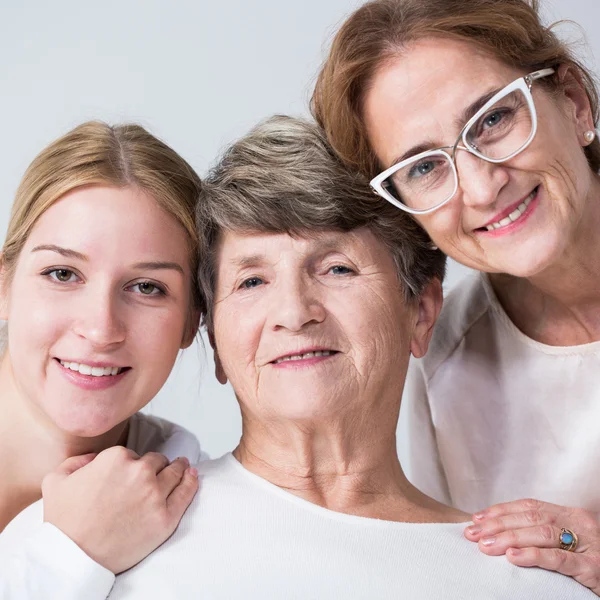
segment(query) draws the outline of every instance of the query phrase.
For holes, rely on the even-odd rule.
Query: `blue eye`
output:
[[[251,289],[257,287],[263,283],[264,283],[263,280],[258,277],[252,277],[248,279],[242,282],[242,283],[239,288],[246,289]]]
[[[333,274],[338,275],[346,275],[352,273],[354,273],[354,271],[348,267],[341,265],[336,265],[332,267],[331,266],[330,270]]]
[[[433,172],[436,167],[436,164],[440,164],[441,161],[437,160],[430,159],[426,159],[416,163],[410,168],[409,173],[409,178],[418,178],[426,176]]]

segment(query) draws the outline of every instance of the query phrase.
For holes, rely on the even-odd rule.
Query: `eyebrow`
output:
[[[151,261],[153,262],[148,262],[136,263],[132,268],[143,270],[175,270],[185,276],[185,272],[182,266],[177,263],[173,262]]]
[[[71,249],[65,248],[55,245],[38,245],[32,249],[32,252],[45,251],[51,251],[59,254],[65,257],[70,258],[75,258],[84,261],[89,261],[89,259],[86,255]]]
[[[456,127],[462,130],[468,121],[496,94],[504,87],[498,87],[486,93],[478,98],[463,110],[462,114],[455,120]],[[412,147],[401,155],[397,157],[390,163],[389,167],[397,164],[407,159],[426,151],[433,150],[440,148],[445,148],[448,146],[441,146],[430,140],[418,144]]]
[[[185,272],[182,266],[175,262],[159,261],[150,261],[148,262],[141,262],[133,265],[133,269],[146,270],[175,270],[185,276]],[[89,258],[84,254],[74,250],[50,244],[51,245],[39,245],[33,248],[31,252],[46,251],[51,251],[59,254],[67,258],[73,258],[84,261],[89,262]]]

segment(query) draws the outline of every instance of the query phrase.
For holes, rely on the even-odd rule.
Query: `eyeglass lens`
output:
[[[529,142],[533,129],[533,117],[526,95],[520,90],[515,90],[503,97],[485,111],[464,133],[464,142],[476,153],[491,160],[500,161],[518,153]],[[426,210],[442,203],[453,195],[457,184],[456,173],[449,159],[445,154],[440,153],[427,156],[406,165],[387,178],[383,184],[391,195],[408,207],[419,210]]]

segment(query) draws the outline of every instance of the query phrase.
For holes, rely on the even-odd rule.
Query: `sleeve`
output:
[[[439,454],[435,431],[431,413],[429,396],[427,383],[422,361],[414,358],[410,361],[403,395],[397,432],[399,458],[405,474],[410,482],[422,492],[428,496],[447,505],[452,505],[447,481]]]
[[[104,600],[108,597],[115,579],[114,574],[94,561],[69,538],[57,528],[48,523],[44,523],[31,535],[25,538],[21,544],[6,556],[0,565],[0,600],[96,600]]]

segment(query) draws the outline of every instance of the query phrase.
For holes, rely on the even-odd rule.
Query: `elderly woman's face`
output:
[[[586,201],[591,194],[593,177],[582,150],[584,132],[593,128],[588,102],[580,85],[573,80],[565,96],[554,97],[538,82],[533,84],[532,92],[538,116],[537,134],[528,148],[507,162],[494,165],[464,151],[458,151],[456,156],[459,184],[457,193],[448,203],[432,213],[416,217],[437,245],[451,257],[468,266],[488,272],[504,272],[519,276],[530,276],[555,263],[574,239],[581,223]],[[503,64],[466,43],[441,39],[424,39],[413,45],[396,60],[383,67],[376,75],[365,99],[365,117],[369,138],[382,164],[387,168],[412,148],[431,149],[453,145],[466,121],[465,110],[493,90],[498,90],[526,74]],[[532,199],[526,210],[515,221],[490,231],[486,226],[502,220],[528,199]]]
[[[308,419],[330,416],[353,407],[364,408],[366,402],[399,402],[410,350],[417,354],[425,351],[430,329],[420,324],[419,303],[406,304],[403,299],[393,259],[384,245],[366,228],[347,233],[335,232],[317,233],[313,236],[294,238],[286,234],[245,234],[226,232],[221,239],[217,257],[217,285],[214,312],[214,341],[217,353],[217,375],[222,382],[229,378],[245,414],[259,414],[261,418]]]

